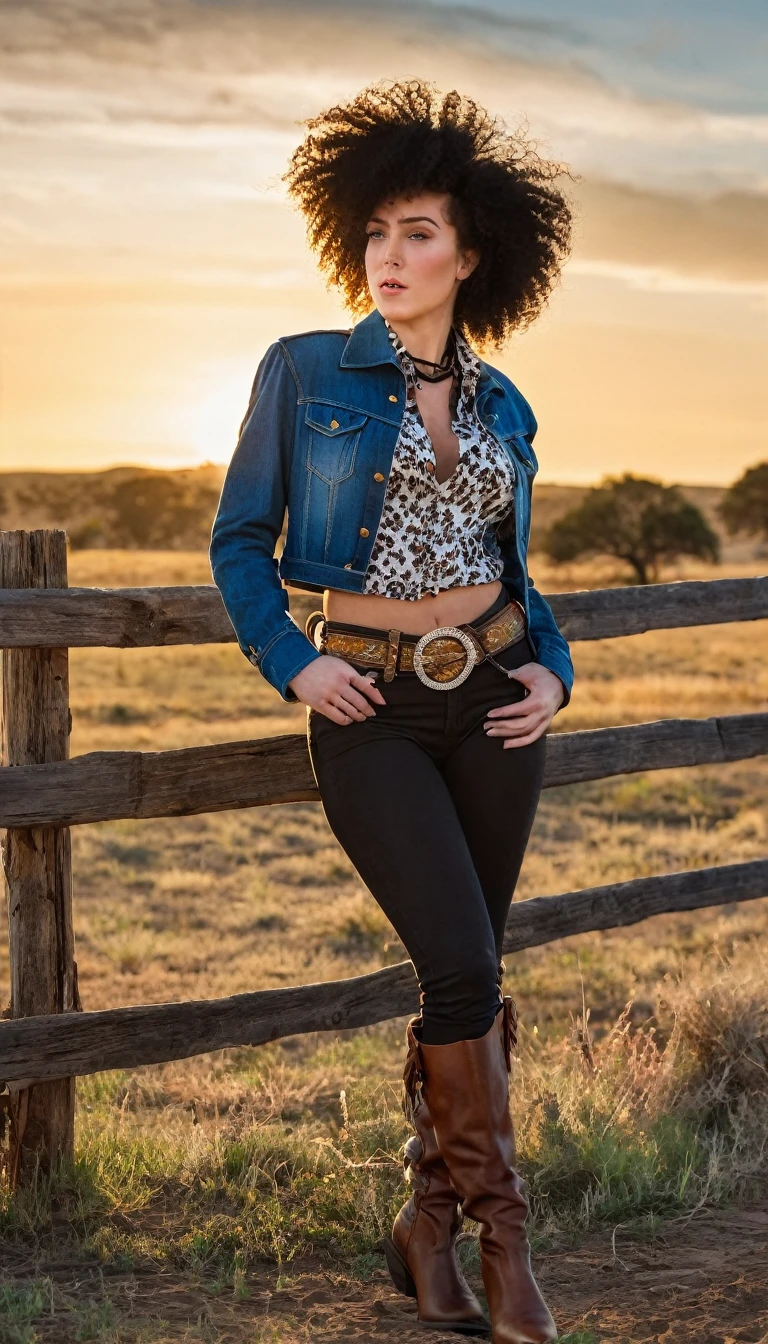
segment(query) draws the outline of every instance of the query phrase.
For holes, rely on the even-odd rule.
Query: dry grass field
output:
[[[410,1304],[390,1290],[376,1246],[402,1194],[396,1152],[405,1132],[398,1108],[403,1021],[336,1037],[316,1036],[78,1081],[78,1162],[27,1198],[4,1204],[4,1276],[0,1282],[0,1340],[209,1341],[377,1340],[421,1337]],[[767,1340],[768,1325],[766,1167],[768,1080],[768,901],[755,901],[566,940],[507,959],[506,989],[516,997],[522,1026],[514,1096],[542,1277],[571,1344]],[[196,998],[348,976],[404,959],[403,948],[330,833],[319,805],[309,803],[170,820],[105,823],[73,830],[76,950],[84,1008]],[[656,873],[765,856],[767,763],[761,760],[651,773],[547,790],[542,798],[516,899]],[[111,748],[161,749],[305,730],[304,709],[283,703],[234,647],[71,651],[72,753]],[[554,722],[553,732],[672,717],[759,711],[768,708],[768,622],[658,632],[573,645],[576,679],[572,703]],[[211,581],[204,553],[93,551],[70,555],[70,584],[111,586]],[[608,564],[554,572],[534,553],[530,571],[544,592],[619,582]],[[763,573],[764,561],[739,557],[715,569],[685,563],[664,579]],[[470,1236],[462,1249],[470,1275],[477,1275],[476,1245]],[[309,595],[291,594],[297,617],[318,605]]]

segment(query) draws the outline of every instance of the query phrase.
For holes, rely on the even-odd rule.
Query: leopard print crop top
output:
[[[475,410],[475,392],[481,369],[479,360],[457,329],[455,333],[461,375],[456,408],[451,423],[459,444],[459,461],[452,475],[441,483],[436,480],[433,447],[413,394],[418,374],[402,343],[387,322],[388,332],[406,381],[406,406],[385,492],[382,513],[364,578],[363,592],[409,600],[452,587],[490,582],[500,577],[504,564],[492,526],[513,515],[515,468],[506,451],[481,422]]]

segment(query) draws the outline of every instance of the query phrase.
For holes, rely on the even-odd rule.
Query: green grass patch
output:
[[[248,1267],[265,1261],[284,1267],[310,1253],[365,1276],[406,1192],[399,1153],[407,1133],[396,1084],[379,1082],[384,1036],[371,1032],[300,1048],[234,1053],[229,1063],[244,1091],[239,1107],[215,1124],[147,1132],[141,1125],[147,1114],[162,1115],[169,1094],[158,1071],[115,1072],[79,1082],[80,1121],[76,1156],[12,1196],[0,1196],[0,1231],[6,1239],[29,1242],[62,1228],[82,1253],[125,1266],[148,1262],[176,1269],[217,1290],[242,1291]],[[529,1193],[531,1240],[540,1246],[603,1225],[619,1225],[639,1236],[652,1237],[662,1220],[704,1203],[731,1202],[765,1179],[768,1144],[768,1015],[761,985],[723,976],[670,994],[674,1021],[662,1049],[652,1028],[634,1028],[629,1008],[598,1042],[591,1037],[588,1022],[577,1021],[570,1036],[550,1046],[522,1030],[513,1084],[513,1105],[521,1170]],[[468,1268],[476,1268],[477,1245],[469,1238],[460,1249]],[[331,1081],[347,1073],[352,1081],[335,1092]],[[17,1310],[20,1331],[26,1321],[23,1297]],[[264,1091],[271,1099],[265,1114],[260,1108]]]

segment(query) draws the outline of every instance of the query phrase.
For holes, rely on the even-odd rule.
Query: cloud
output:
[[[595,263],[627,265],[684,277],[700,276],[727,285],[764,286],[768,280],[768,196],[741,192],[725,193],[703,198],[644,190],[607,182],[583,181],[574,192],[576,208],[575,261],[584,267]]]
[[[449,87],[456,81],[512,117],[525,114],[578,160],[591,144],[612,144],[626,157],[629,142],[647,141],[661,153],[696,141],[729,150],[743,142],[761,147],[768,141],[768,117],[713,112],[681,98],[643,97],[626,82],[609,81],[601,70],[593,38],[572,23],[518,16],[486,7],[415,0],[390,0],[384,8],[373,0],[172,0],[133,0],[130,5],[95,4],[88,0],[30,0],[20,5],[0,51],[0,64],[15,80],[16,97],[10,95],[5,115],[16,121],[51,118],[62,111],[69,122],[77,112],[56,103],[81,93],[81,117],[116,127],[135,116],[143,122],[263,125],[286,129],[333,97],[351,94],[362,83],[385,76],[423,75]],[[22,80],[28,82],[30,97],[24,100]]]
[[[568,267],[570,274],[619,282],[634,289],[667,294],[687,294],[725,296],[744,298],[768,299],[768,279],[762,281],[728,280],[697,271],[686,275],[660,266],[638,265],[601,259],[592,261],[575,259],[570,261]]]
[[[126,55],[132,51],[138,55],[169,40],[179,44],[190,33],[195,41],[202,32],[214,42],[233,33],[263,32],[270,25],[287,28],[293,35],[293,48],[301,47],[301,27],[308,36],[354,19],[367,28],[379,20],[417,23],[429,29],[482,39],[509,37],[517,46],[551,44],[569,50],[586,45],[588,38],[583,28],[565,20],[517,15],[483,5],[441,3],[437,0],[390,0],[383,13],[379,0],[136,0],[116,6],[93,0],[12,0],[5,7],[15,15],[13,25],[0,40],[0,50],[14,55],[35,50],[52,54],[65,48],[77,49],[102,59],[116,46]],[[198,61],[211,53],[210,43],[205,52],[198,51]]]
[[[254,252],[272,248],[264,267],[284,268],[282,245],[257,209],[267,207],[288,223],[280,175],[305,119],[383,75],[427,77],[444,89],[460,87],[515,124],[522,116],[544,152],[571,164],[582,179],[574,189],[579,214],[573,274],[608,275],[658,287],[674,275],[737,286],[763,283],[768,265],[763,241],[768,223],[767,117],[710,111],[693,103],[635,95],[594,69],[592,37],[582,25],[514,15],[484,6],[409,0],[280,0],[132,0],[116,5],[86,0],[26,0],[15,5],[0,48],[0,132],[5,140],[0,180],[4,203],[0,234],[9,253],[5,263],[29,275],[33,253],[45,244],[89,251],[95,266],[141,263],[166,273],[169,262],[219,276],[221,239],[237,262],[252,272]],[[288,247],[295,247],[299,232],[287,229]]]

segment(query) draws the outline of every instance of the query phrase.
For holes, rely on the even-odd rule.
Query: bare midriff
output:
[[[396,629],[408,634],[419,635],[425,634],[441,626],[465,624],[476,619],[497,599],[503,587],[500,580],[486,583],[458,586],[412,600],[385,597],[377,594],[362,594],[333,589],[325,589],[323,599],[323,609],[326,620],[361,625],[383,630]]]

